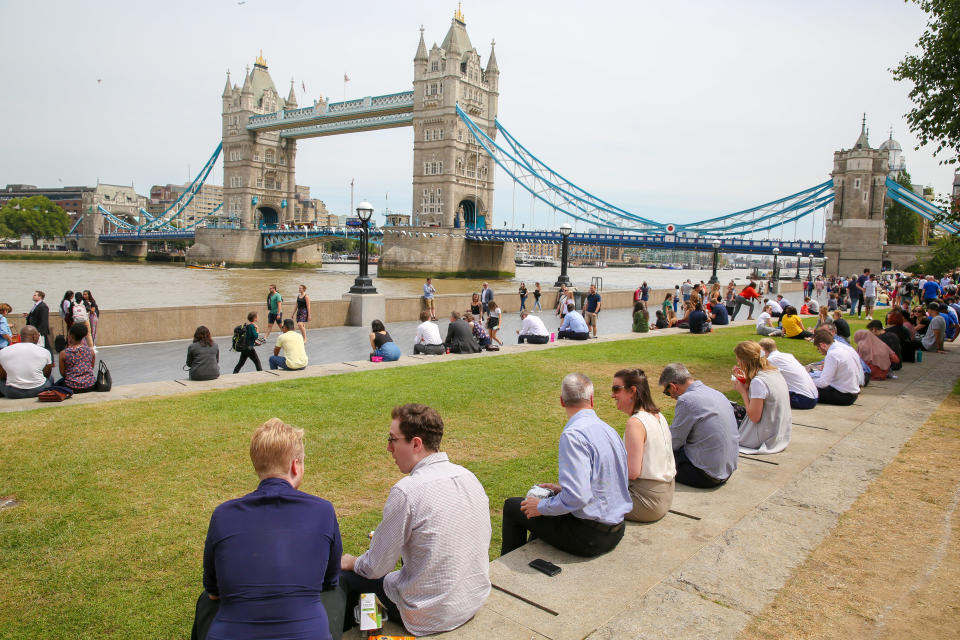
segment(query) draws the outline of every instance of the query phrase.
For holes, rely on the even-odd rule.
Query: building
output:
[[[469,40],[462,12],[458,8],[441,46],[434,44],[428,54],[422,32],[414,60],[414,157],[412,213],[414,226],[441,227],[489,228],[492,223],[494,184],[494,163],[479,146],[455,111],[458,104],[491,139],[496,137],[495,121],[498,107],[499,70],[492,41],[490,55],[484,68],[480,56]]]
[[[181,204],[182,212],[179,219],[186,223],[190,223],[201,217],[211,214],[223,201],[223,188],[219,185],[205,183],[185,207]],[[160,215],[172,206],[190,187],[192,183],[185,183],[181,185],[168,184],[164,185],[155,185],[151,188],[147,211],[154,216]]]
[[[83,193],[82,204],[82,222],[76,230],[78,234],[93,236],[114,231],[125,230],[122,226],[101,212],[101,208],[109,212],[116,219],[129,224],[138,225],[147,222],[143,212],[148,204],[148,197],[137,194],[133,186],[98,183],[95,187]]]
[[[73,186],[53,188],[43,188],[32,185],[16,184],[7,184],[0,193],[0,205],[12,199],[40,196],[45,196],[59,206],[73,218],[83,212],[83,199],[85,193],[92,191],[92,187],[78,186]]]

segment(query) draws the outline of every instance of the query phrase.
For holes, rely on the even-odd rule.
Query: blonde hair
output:
[[[734,351],[743,369],[748,382],[752,380],[760,370],[775,370],[776,366],[770,365],[761,346],[757,342],[751,341],[742,341],[735,346]]]
[[[285,476],[289,473],[289,465],[294,460],[304,460],[304,447],[303,440],[304,430],[292,427],[278,418],[272,418],[260,426],[253,434],[250,446],[250,457],[256,472],[262,478],[277,474]]]

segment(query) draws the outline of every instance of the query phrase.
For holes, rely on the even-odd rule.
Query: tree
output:
[[[960,101],[960,4],[954,0],[913,0],[929,15],[926,29],[917,42],[918,55],[907,55],[892,72],[896,81],[910,80],[914,86],[908,95],[915,106],[905,115],[911,130],[917,135],[921,146],[932,143],[936,145],[934,156],[944,151],[948,156],[940,161],[941,164],[956,164],[960,155],[960,110],[956,109]]]
[[[887,243],[894,244],[915,245],[920,243],[921,231],[921,225],[919,216],[902,204],[893,201],[886,209],[886,217]],[[912,191],[912,183],[910,175],[905,171],[901,171],[895,182]]]
[[[62,208],[44,196],[31,196],[33,197],[12,199],[5,203],[0,212],[0,231],[4,226],[8,231],[8,236],[17,236],[28,233],[32,238],[35,247],[39,238],[49,238],[65,236],[69,230],[70,224],[69,216],[64,212]]]
[[[934,248],[928,260],[924,262],[927,272],[932,274],[938,277],[942,277],[945,273],[952,272],[960,265],[960,239],[955,236],[950,235],[937,238],[934,242]]]

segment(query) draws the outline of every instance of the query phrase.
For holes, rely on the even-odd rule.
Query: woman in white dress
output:
[[[733,369],[734,389],[740,393],[747,413],[739,425],[739,444],[741,453],[762,454],[778,453],[786,448],[790,441],[792,416],[788,387],[780,371],[768,362],[758,342],[744,341],[735,346],[734,352],[737,358],[737,365]]]
[[[663,517],[671,506],[674,492],[676,471],[669,425],[657,406],[653,402],[646,374],[640,369],[623,369],[615,373],[612,386],[612,396],[619,410],[629,415],[624,433],[624,442],[627,453],[629,489],[634,508],[624,518],[637,522],[653,522]]]

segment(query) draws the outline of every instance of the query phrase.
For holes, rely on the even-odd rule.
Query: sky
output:
[[[493,38],[501,74],[498,119],[520,142],[572,182],[631,212],[666,222],[690,222],[751,207],[810,187],[829,178],[833,151],[855,144],[864,111],[873,147],[892,134],[902,145],[914,184],[931,185],[939,195],[950,190],[954,173],[917,142],[905,123],[910,85],[893,81],[890,71],[913,48],[926,23],[918,6],[898,0],[602,2],[466,0],[463,7],[468,33],[485,66]],[[237,83],[262,49],[278,91],[285,96],[293,78],[301,107],[322,95],[333,101],[410,90],[420,25],[428,46],[442,41],[457,5],[453,1],[357,2],[247,0],[36,2],[0,1],[0,21],[9,26],[0,42],[5,97],[1,102],[0,184],[68,185],[133,184],[142,195],[154,184],[184,182],[202,166],[220,141],[222,94],[227,69]],[[357,200],[368,199],[378,210],[411,211],[412,128],[300,140],[296,178],[338,215],[350,209],[350,180],[355,179]],[[495,226],[555,227],[560,221],[528,197],[499,169],[494,206]],[[222,185],[222,162],[212,179]]]

